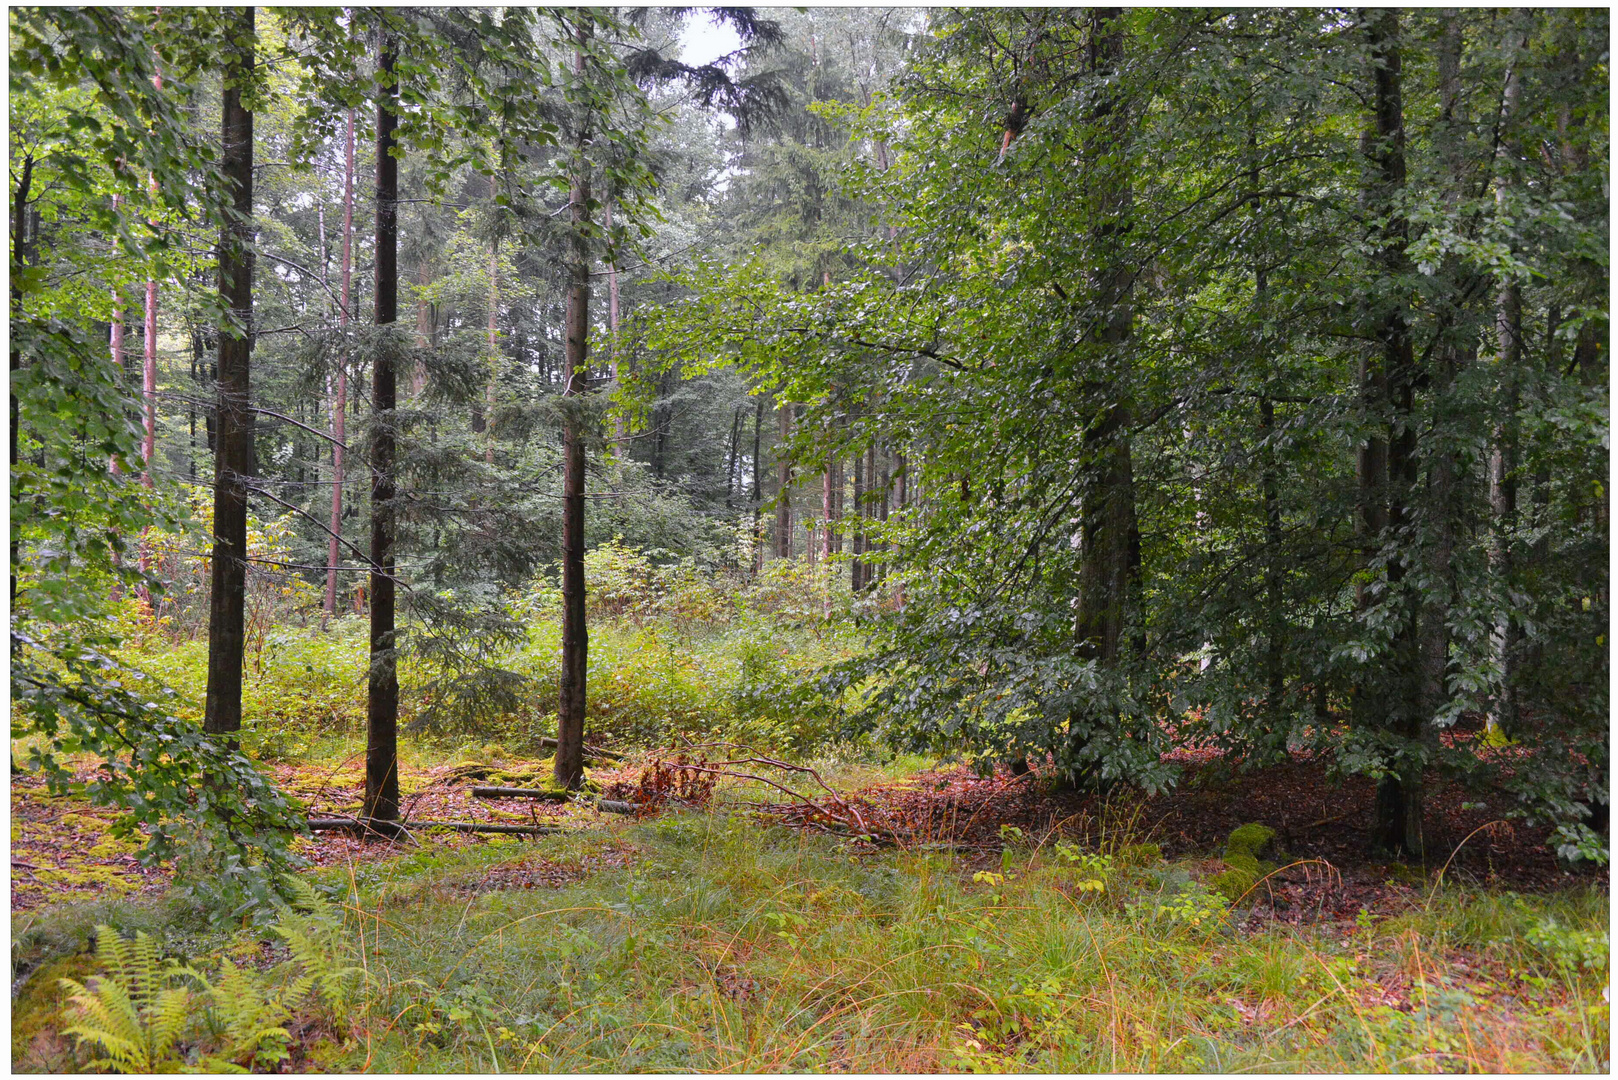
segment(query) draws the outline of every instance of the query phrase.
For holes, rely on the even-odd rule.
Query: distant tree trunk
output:
[[[739,463],[741,416],[741,409],[738,405],[733,411],[733,421],[726,462],[727,481],[726,508],[734,508],[734,499],[739,479]]]
[[[1432,452],[1427,497],[1433,522],[1428,572],[1438,587],[1426,589],[1421,616],[1422,714],[1428,739],[1436,742],[1436,715],[1448,699],[1449,616],[1457,585],[1454,558],[1460,511],[1458,499],[1462,470],[1454,440],[1446,431],[1452,410],[1451,397],[1459,371],[1472,363],[1472,347],[1452,338],[1438,344],[1433,386],[1436,446]],[[1463,144],[1464,132],[1461,70],[1462,54],[1462,29],[1457,10],[1449,9],[1441,12],[1437,64],[1440,95],[1440,113],[1435,135],[1438,151],[1448,176],[1447,206],[1454,213],[1467,186]],[[1458,274],[1452,259],[1444,276],[1452,282]]]
[[[1513,547],[1518,511],[1519,428],[1517,417],[1521,395],[1522,333],[1522,303],[1518,284],[1512,276],[1502,276],[1497,297],[1496,331],[1499,347],[1500,416],[1493,433],[1488,472],[1493,531],[1490,553],[1490,573],[1498,589],[1504,594],[1513,579],[1516,559]],[[1508,738],[1513,734],[1518,720],[1517,668],[1522,638],[1521,623],[1508,612],[1499,615],[1491,638],[1501,675],[1500,687],[1488,715],[1489,729]],[[1508,66],[1501,107],[1503,127],[1514,122],[1520,90],[1515,56]],[[1496,180],[1495,197],[1504,215],[1508,184],[1504,177]],[[1510,160],[1512,139],[1502,137],[1500,160]]]
[[[111,357],[121,376],[124,370],[124,345],[123,294],[121,289],[115,285],[112,290],[112,313],[109,331],[109,346]],[[121,469],[115,457],[108,457],[108,471],[116,475],[120,473]],[[110,199],[115,215],[122,203],[121,196],[115,193]],[[116,256],[119,246],[115,235],[112,240],[112,250]],[[25,226],[24,222],[18,226],[19,234]],[[22,209],[18,210],[19,217],[26,212]]]
[[[233,51],[227,56],[222,107],[221,169],[232,189],[232,205],[221,229],[218,261],[220,301],[229,309],[229,321],[218,334],[217,425],[213,530],[215,535],[210,564],[210,604],[208,674],[204,708],[204,731],[227,736],[232,746],[242,721],[242,676],[245,646],[245,594],[248,480],[252,461],[249,366],[253,341],[252,283],[254,262],[252,212],[254,138],[252,113],[242,105],[241,87],[254,67],[254,8],[237,9]]]
[[[1378,677],[1389,684],[1388,692],[1375,694],[1381,716],[1374,719],[1403,740],[1394,770],[1379,783],[1372,846],[1420,858],[1423,853],[1423,808],[1420,693],[1417,608],[1410,604],[1395,631],[1387,670]],[[1377,259],[1387,281],[1396,281],[1408,274],[1409,223],[1397,206],[1406,176],[1401,81],[1401,44],[1398,12],[1383,10],[1373,13],[1368,28],[1375,79],[1375,136],[1371,144],[1371,197],[1383,222]],[[1418,466],[1413,396],[1419,374],[1402,302],[1393,301],[1380,316],[1377,329],[1389,432],[1385,470],[1386,524],[1395,539],[1402,538],[1409,527]],[[1398,592],[1407,570],[1403,557],[1388,562],[1387,579],[1391,592]]]
[[[343,496],[345,477],[344,447],[346,440],[347,383],[348,356],[345,346],[338,354],[335,394],[332,410],[333,462],[332,492],[328,546],[328,561],[324,609],[327,619],[335,616],[343,509]],[[351,107],[348,111],[345,144],[344,203],[340,275],[340,295],[338,317],[340,332],[346,343],[346,330],[350,317],[354,188],[355,178],[355,111]]]
[[[142,446],[143,469],[141,483],[149,489],[153,487],[152,468],[155,455],[156,393],[156,358],[158,295],[158,282],[150,277],[145,286],[143,345],[143,412],[144,434]],[[140,552],[140,568],[144,571],[148,569],[148,551],[143,530]],[[153,76],[154,89],[161,91],[163,83],[160,68]],[[157,194],[156,178],[149,174],[148,187],[154,198]],[[156,221],[147,223],[155,228]]]
[[[494,449],[492,426],[495,400],[495,385],[500,357],[498,342],[498,240],[492,240],[490,245],[489,268],[490,279],[487,321],[487,341],[489,353],[490,375],[485,388],[485,404],[488,422],[485,427],[485,463],[493,465]]]
[[[851,591],[858,593],[864,588],[865,566],[863,560],[865,536],[863,526],[865,479],[862,454],[856,453],[852,460],[853,468],[853,505],[852,510],[854,517],[851,545]]]
[[[752,571],[755,576],[762,572],[765,550],[765,539],[762,522],[762,490],[761,429],[765,403],[762,394],[755,397],[755,420],[753,433],[752,472]]]
[[[615,254],[608,261],[608,324],[610,348],[611,376],[615,389],[621,388],[621,378],[619,349],[620,295]],[[621,410],[614,415],[614,453],[621,461],[627,454],[628,422]],[[604,226],[610,237],[612,226],[612,204],[609,199],[604,206]]]
[[[557,784],[573,790],[582,784],[588,642],[585,605],[584,545],[586,463],[582,414],[573,400],[564,413],[562,616],[562,664],[556,752],[553,773]],[[587,135],[581,119],[571,165],[569,289],[566,312],[566,380],[563,398],[576,399],[584,393],[587,373],[589,314],[589,174],[585,157]],[[575,69],[582,78],[586,67],[583,48],[575,52]],[[581,46],[588,31],[582,27],[578,30]]]
[[[897,508],[902,517],[907,508],[910,496],[910,483],[907,456],[901,452],[895,455],[896,502]],[[900,608],[904,608],[905,596],[902,577],[895,591],[895,603]]]
[[[396,479],[395,475],[397,386],[395,350],[391,342],[383,342],[373,361],[371,470],[372,478],[370,554],[370,656],[364,816],[374,821],[393,822],[399,818],[397,726],[399,700],[395,598]],[[393,41],[383,38],[378,67],[385,81],[376,110],[374,295],[374,322],[379,328],[390,326],[397,320],[397,230],[398,162],[393,156],[398,84],[394,71]]]
[[[778,477],[779,489],[776,510],[776,556],[782,559],[791,559],[793,551],[793,515],[790,496],[792,480],[792,464],[788,450],[788,444],[792,433],[793,405],[782,400],[778,405]]]

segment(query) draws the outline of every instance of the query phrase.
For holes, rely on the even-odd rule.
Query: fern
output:
[[[297,997],[313,991],[329,1011],[333,1019],[340,1022],[343,1018],[362,969],[345,961],[352,956],[352,945],[343,935],[339,909],[306,882],[289,876],[285,886],[292,903],[284,906],[273,930],[286,942],[302,974],[289,988],[303,986]]]
[[[107,974],[86,985],[67,978],[59,983],[71,992],[69,1002],[76,1023],[62,1030],[64,1035],[72,1035],[80,1048],[87,1044],[99,1048],[103,1056],[91,1060],[90,1067],[127,1073],[169,1071],[179,1064],[174,1048],[191,1012],[191,992],[187,987],[171,985],[177,978],[196,975],[188,968],[160,959],[155,941],[143,933],[128,941],[109,926],[97,926],[97,950]]]
[[[212,1033],[223,1042],[222,1049],[200,1059],[195,1072],[244,1072],[253,1066],[269,1067],[287,1058],[290,1035],[284,1024],[291,1011],[288,1004],[308,994],[308,987],[291,994],[292,987],[273,995],[248,971],[238,968],[227,958],[223,963],[219,982],[207,987],[209,1004],[207,1018]]]

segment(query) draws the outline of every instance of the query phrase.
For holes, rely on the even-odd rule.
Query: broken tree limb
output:
[[[569,801],[573,793],[552,789],[537,789],[491,786],[474,786],[471,792],[475,798],[523,798],[553,801]],[[637,803],[593,797],[584,797],[576,800],[583,805],[593,805],[608,812],[630,815],[637,813],[641,806]]]
[[[497,786],[475,786],[470,790],[473,796],[479,798],[524,798],[554,801],[567,801],[572,793],[563,790],[555,789],[538,789]]]
[[[516,825],[476,822],[417,820],[406,822],[382,822],[350,817],[309,818],[308,824],[311,831],[357,831],[392,837],[402,833],[408,834],[416,830],[438,828],[464,832],[531,835],[557,833],[563,831],[560,826]]]

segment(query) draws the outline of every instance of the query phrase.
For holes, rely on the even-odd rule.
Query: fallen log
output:
[[[557,833],[564,830],[559,826],[518,825],[478,822],[415,820],[407,822],[386,822],[352,818],[330,817],[308,819],[310,831],[361,831],[392,837],[401,833],[408,834],[415,830],[438,828],[464,832],[533,835]]]
[[[471,789],[472,796],[480,798],[526,798],[553,801],[565,801],[571,798],[573,793],[551,789],[536,789],[488,786],[476,786]],[[641,807],[637,803],[601,798],[585,797],[578,800],[581,804],[592,805],[604,811],[628,815],[636,814]]]
[[[539,789],[497,786],[475,786],[470,790],[473,796],[479,798],[527,798],[539,800],[562,801],[569,799],[572,793],[556,789]]]

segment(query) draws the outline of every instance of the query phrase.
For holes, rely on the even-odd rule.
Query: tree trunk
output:
[[[755,576],[763,570],[765,540],[763,532],[761,512],[762,497],[761,478],[762,472],[761,449],[761,429],[765,403],[761,393],[755,400],[752,463],[752,571]]]
[[[778,403],[778,441],[777,460],[779,488],[776,511],[776,556],[782,559],[791,559],[793,552],[793,516],[790,495],[792,480],[792,464],[788,450],[788,446],[792,431],[793,405],[783,401]]]
[[[1390,772],[1378,785],[1372,847],[1420,858],[1423,852],[1422,726],[1417,605],[1405,604],[1395,631],[1386,671],[1378,676],[1387,683],[1387,691],[1376,694],[1382,715],[1376,719],[1402,741]],[[1370,161],[1373,204],[1383,221],[1377,260],[1387,280],[1394,281],[1408,274],[1409,224],[1397,207],[1406,176],[1402,103],[1400,25],[1397,11],[1384,10],[1373,13],[1368,28],[1375,81],[1375,130]],[[1377,331],[1388,413],[1386,475],[1386,522],[1394,542],[1402,542],[1409,527],[1418,466],[1414,400],[1418,371],[1402,301],[1395,301],[1380,315]],[[1390,594],[1398,595],[1407,570],[1403,556],[1389,560],[1386,570]]]
[[[865,565],[861,557],[864,553],[863,506],[866,487],[862,453],[856,452],[852,460],[853,468],[853,502],[852,511],[854,516],[853,531],[851,541],[851,591],[858,594],[865,586]]]
[[[1513,277],[1501,279],[1497,297],[1496,330],[1499,348],[1499,394],[1501,414],[1494,428],[1489,463],[1489,488],[1493,530],[1490,553],[1490,574],[1498,591],[1504,596],[1513,580],[1516,558],[1513,541],[1517,526],[1519,429],[1517,418],[1521,395],[1520,367],[1522,363],[1522,307],[1519,286]],[[1509,739],[1516,728],[1518,711],[1517,670],[1522,634],[1520,622],[1509,613],[1498,614],[1491,639],[1500,671],[1500,686],[1487,719],[1491,732]],[[1503,129],[1514,122],[1519,93],[1515,56],[1509,62],[1501,108]],[[1495,196],[1502,213],[1506,213],[1507,181],[1502,177],[1496,179]],[[1510,160],[1511,138],[1502,136],[1500,160]]]
[[[324,608],[327,618],[335,616],[345,476],[344,460],[346,436],[347,385],[347,351],[345,346],[338,355],[335,395],[332,409],[333,469],[327,575]],[[346,328],[349,322],[352,261],[353,212],[355,173],[355,113],[352,107],[348,110],[345,143],[344,203],[338,322],[341,333],[346,343]]]
[[[120,372],[121,378],[124,368],[124,347],[123,296],[121,289],[114,285],[112,292],[113,305],[109,333],[109,348],[113,362]],[[122,471],[115,456],[109,457],[108,465],[109,473],[118,474]],[[110,199],[115,215],[122,203],[121,196],[115,193]],[[115,234],[112,240],[112,253],[117,254],[119,247]],[[19,223],[18,228],[20,235],[26,223]],[[18,213],[20,217],[25,213],[25,209],[19,208]],[[29,167],[32,163],[30,158]]]
[[[608,324],[610,348],[611,378],[615,389],[621,388],[621,378],[619,349],[620,301],[618,274],[615,254],[608,262]],[[628,431],[626,418],[621,409],[614,415],[614,453],[621,461],[627,454],[627,443]],[[604,205],[604,225],[610,237],[612,226],[612,204],[610,200]]]
[[[370,656],[364,816],[372,821],[391,822],[398,820],[398,773],[397,728],[399,693],[397,673],[395,587],[396,479],[395,475],[397,386],[395,347],[385,340],[374,357],[372,405],[370,579]],[[392,40],[383,38],[378,66],[385,82],[376,110],[374,295],[374,322],[378,328],[390,326],[397,320],[397,229],[398,163],[391,152],[395,144],[397,84]]]
[[[254,135],[253,114],[242,105],[241,86],[253,68],[254,8],[237,10],[236,46],[226,62],[222,110],[221,169],[232,189],[232,203],[221,231],[218,263],[221,303],[230,310],[228,325],[221,326],[218,340],[217,423],[213,530],[215,534],[210,566],[210,604],[208,670],[204,712],[204,731],[228,736],[232,746],[242,721],[242,676],[245,646],[245,594],[248,480],[252,459],[249,367],[253,340],[252,285],[254,263],[252,211]]]
[[[1427,494],[1433,537],[1428,559],[1428,574],[1438,587],[1427,589],[1421,613],[1421,713],[1427,738],[1436,744],[1437,729],[1435,718],[1448,700],[1449,617],[1457,586],[1454,559],[1460,509],[1458,498],[1462,468],[1453,437],[1448,432],[1452,409],[1451,397],[1459,371],[1470,364],[1472,349],[1460,340],[1443,340],[1435,351],[1434,394],[1434,432],[1438,444],[1432,452]],[[1440,36],[1437,57],[1441,109],[1434,139],[1448,180],[1447,207],[1454,214],[1467,185],[1462,108],[1462,32],[1457,10],[1448,9],[1440,13]],[[1452,259],[1443,277],[1453,283],[1459,272]]]
[[[726,462],[727,483],[726,506],[733,509],[735,496],[739,477],[739,462],[741,411],[739,406],[733,410],[733,421]]]
[[[554,778],[559,785],[572,789],[582,785],[588,642],[585,606],[584,546],[586,463],[582,414],[574,401],[567,404],[564,423],[562,610],[562,666]],[[589,301],[588,203],[590,198],[589,175],[584,155],[588,135],[581,126],[573,152],[570,198],[570,286],[567,299],[565,358],[567,367],[564,398],[579,398],[584,392],[587,373]],[[586,67],[583,49],[575,52],[575,69],[582,78]],[[582,45],[586,31],[582,26],[578,32]]]
[[[495,400],[495,385],[500,357],[498,345],[498,240],[491,241],[489,264],[490,279],[487,321],[487,341],[489,353],[490,373],[485,389],[485,404],[487,419],[485,427],[485,463],[493,465],[494,449],[492,426]]]
[[[1132,412],[1125,402],[1111,404],[1085,435],[1085,478],[1080,515],[1080,547],[1075,629],[1076,655],[1110,669],[1117,665],[1130,597],[1138,572],[1132,461],[1128,432]],[[1094,106],[1094,117],[1108,123],[1093,149],[1099,159],[1112,158],[1111,175],[1104,177],[1100,216],[1091,234],[1100,264],[1092,283],[1102,324],[1097,337],[1120,357],[1132,332],[1131,272],[1116,248],[1129,229],[1132,199],[1124,145],[1128,137],[1127,115],[1118,101],[1107,95]],[[1094,75],[1118,71],[1125,54],[1121,10],[1099,8],[1091,17],[1090,69]],[[1069,777],[1077,783],[1094,770],[1085,760],[1086,740],[1092,718],[1076,717],[1069,752]]]

